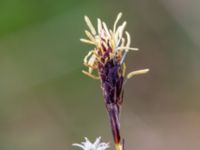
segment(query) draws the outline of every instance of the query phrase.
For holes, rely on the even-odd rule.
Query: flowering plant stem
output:
[[[103,93],[105,105],[106,106],[110,122],[111,128],[116,150],[124,150],[124,142],[121,141],[120,132],[120,127],[119,114],[120,114],[123,101],[124,85],[126,81],[136,75],[147,73],[149,69],[138,70],[130,73],[126,76],[126,69],[125,60],[126,56],[129,51],[136,51],[139,49],[130,47],[131,41],[130,34],[126,31],[124,32],[127,23],[124,21],[121,25],[117,27],[118,22],[122,16],[122,13],[119,13],[114,23],[112,30],[107,27],[106,23],[102,21],[98,18],[97,21],[97,32],[90,20],[86,15],[85,17],[85,21],[90,31],[86,30],[85,29],[85,33],[88,39],[81,39],[82,42],[95,46],[85,57],[84,60],[84,66],[88,67],[88,71],[83,70],[82,72],[86,75],[94,79],[101,81],[101,86]],[[125,32],[126,37],[127,38],[123,37]]]

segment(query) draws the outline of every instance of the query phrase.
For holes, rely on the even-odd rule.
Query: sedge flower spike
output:
[[[109,148],[109,143],[107,143],[101,142],[101,137],[99,137],[94,141],[96,142],[92,143],[88,140],[89,139],[85,137],[85,142],[81,142],[81,144],[75,143],[71,145],[76,146],[82,148],[82,150],[107,150],[105,149]]]
[[[86,30],[85,29],[85,33],[88,39],[79,39],[83,42],[94,46],[94,48],[85,56],[84,61],[84,66],[88,67],[88,71],[83,70],[82,72],[86,75],[94,79],[101,81],[101,86],[103,93],[105,105],[107,109],[109,115],[110,123],[115,144],[117,150],[122,150],[124,146],[123,142],[121,141],[120,132],[120,127],[119,116],[123,100],[123,87],[127,80],[135,76],[136,75],[148,73],[149,69],[146,69],[134,71],[126,75],[126,70],[125,59],[129,51],[137,51],[137,48],[130,47],[131,42],[131,38],[129,33],[125,29],[127,22],[125,21],[120,25],[118,27],[118,23],[123,13],[119,13],[115,21],[112,29],[108,28],[105,22],[101,21],[101,19],[97,18],[97,31],[88,17],[85,15],[85,21],[90,31]]]

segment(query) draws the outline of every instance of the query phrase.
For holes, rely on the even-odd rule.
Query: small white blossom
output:
[[[109,143],[107,143],[101,142],[101,137],[96,138],[95,142],[93,143],[92,143],[88,140],[89,139],[85,137],[85,142],[81,142],[81,144],[75,143],[71,145],[76,146],[82,148],[82,150],[107,150],[105,149],[109,148]]]

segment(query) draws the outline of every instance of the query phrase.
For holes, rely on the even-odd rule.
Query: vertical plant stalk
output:
[[[97,32],[96,30],[87,16],[85,16],[85,21],[90,31],[86,30],[85,29],[85,33],[88,39],[81,39],[82,42],[93,45],[95,47],[84,57],[84,66],[88,67],[88,71],[83,70],[82,72],[86,75],[94,79],[101,81],[101,86],[103,93],[105,106],[106,106],[110,122],[113,137],[115,144],[116,150],[124,150],[124,143],[121,139],[120,130],[120,120],[119,116],[120,114],[123,101],[123,93],[124,85],[126,81],[136,75],[147,73],[149,69],[138,70],[130,73],[126,76],[126,69],[125,60],[126,56],[129,51],[136,51],[139,49],[130,47],[131,41],[130,34],[125,30],[126,39],[124,36],[124,31],[127,24],[125,20],[121,25],[117,27],[118,22],[122,16],[122,13],[119,13],[114,23],[112,30],[108,28],[105,22],[102,22],[98,17],[97,22]]]

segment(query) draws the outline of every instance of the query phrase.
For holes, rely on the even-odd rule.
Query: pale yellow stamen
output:
[[[91,33],[89,31],[85,30],[85,33],[90,40],[95,43],[95,39]]]
[[[103,41],[102,42],[103,45],[107,50],[108,48],[107,44]]]
[[[129,47],[131,43],[131,38],[129,33],[127,32],[125,32],[127,37],[127,42],[126,47]],[[128,49],[125,50],[128,51]]]
[[[90,73],[84,70],[82,70],[82,73],[92,78],[92,79],[99,80],[100,78],[100,77],[93,75]]]
[[[125,76],[126,68],[126,64],[124,62],[123,64],[123,76]]]
[[[92,53],[96,56],[96,60],[97,59],[99,63],[103,64],[103,62],[102,62],[100,57],[99,56],[96,52],[94,52]]]
[[[103,23],[104,31],[105,31],[107,36],[110,38],[111,36],[108,29],[106,24],[105,23],[104,21]]]
[[[88,62],[88,58],[92,55],[93,51],[93,50],[89,51],[88,53],[84,58],[84,63],[87,63]]]
[[[85,18],[85,21],[91,31],[92,34],[95,35],[96,35],[96,31],[90,20],[87,16],[83,17]]]
[[[144,74],[150,71],[148,70],[150,69],[141,69],[143,70],[139,70],[131,72],[127,75],[127,79],[129,79],[133,77],[134,76]]]
[[[97,66],[92,65],[94,66],[92,66],[86,63],[84,63],[85,66],[93,69],[93,70],[97,69]]]
[[[124,23],[120,26],[118,28],[115,34],[115,40],[117,41],[122,38],[123,33],[127,23],[125,20]]]
[[[87,64],[91,66],[93,66],[95,64],[96,60],[96,56],[95,55],[91,55],[90,59],[89,59]],[[89,68],[89,73],[92,73],[93,69],[91,68]]]
[[[116,49],[116,45],[114,40],[112,39],[111,38],[110,44],[112,49],[115,50]]]
[[[125,41],[124,37],[123,39],[122,37],[121,47],[124,47]]]
[[[126,47],[118,47],[116,48],[117,50],[124,49],[127,51],[128,50],[138,51],[140,49],[136,48]]]
[[[102,28],[102,24],[100,19],[98,18],[97,20],[98,24],[97,22],[98,26],[97,24],[98,32],[100,34],[101,34]]]
[[[119,20],[122,16],[122,13],[121,12],[118,14],[113,27],[113,32],[117,31],[116,30],[116,26]]]
[[[97,51],[93,51],[93,53],[96,57],[100,59],[99,54],[98,56]]]
[[[121,39],[125,28],[127,23],[126,21],[118,28],[120,28],[119,33],[119,38]]]
[[[88,44],[96,45],[96,43],[92,41],[85,39],[80,39],[80,41]]]

